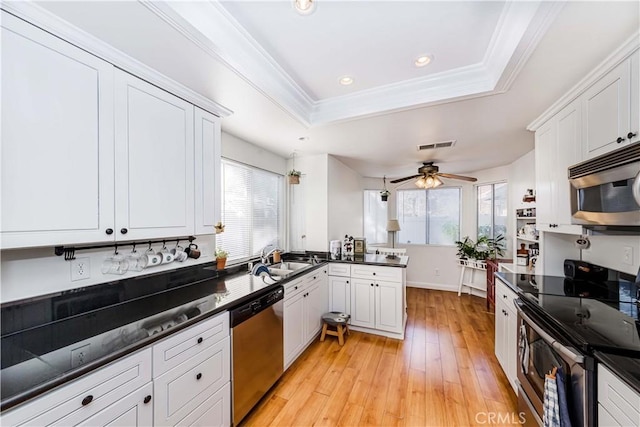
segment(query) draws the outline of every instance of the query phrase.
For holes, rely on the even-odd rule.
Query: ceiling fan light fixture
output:
[[[441,179],[435,175],[429,175],[427,176],[422,176],[416,180],[415,184],[418,188],[427,189],[436,188],[444,184]]]
[[[302,15],[309,15],[313,13],[316,9],[316,5],[315,0],[295,0],[293,1],[296,12]]]

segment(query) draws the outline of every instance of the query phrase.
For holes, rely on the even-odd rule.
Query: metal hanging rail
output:
[[[181,237],[168,239],[145,240],[122,242],[116,242],[108,244],[78,247],[72,246],[55,246],[54,251],[55,255],[60,256],[64,255],[65,261],[75,260],[75,251],[107,248],[116,248],[126,246],[134,246],[140,244],[147,244],[151,245],[157,243],[163,243],[164,246],[168,242],[176,242],[177,245],[181,241],[189,241],[189,245],[197,238],[193,236],[189,236],[185,237]]]

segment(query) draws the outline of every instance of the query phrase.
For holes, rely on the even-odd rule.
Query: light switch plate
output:
[[[629,265],[633,265],[633,247],[629,246],[625,246],[624,248],[623,246],[623,263]]]

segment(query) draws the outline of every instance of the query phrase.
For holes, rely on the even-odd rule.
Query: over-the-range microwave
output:
[[[636,232],[640,231],[640,141],[572,166],[568,168],[569,179],[572,187],[571,195],[572,223],[582,225],[588,228]]]

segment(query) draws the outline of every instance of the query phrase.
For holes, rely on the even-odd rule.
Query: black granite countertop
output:
[[[246,271],[246,265],[221,272],[216,271],[214,263],[209,263],[170,271],[146,275],[4,304],[0,306],[2,318],[0,390],[1,394],[1,409],[5,410],[22,402],[128,354],[213,315],[233,308],[298,276],[321,267],[323,262],[277,280],[252,276]],[[90,344],[83,365],[72,366],[71,350]]]
[[[335,262],[355,264],[363,264],[381,266],[395,267],[406,268],[408,264],[409,256],[398,256],[395,258],[387,258],[386,255],[372,254],[365,254],[363,255],[355,255],[351,257],[327,258],[326,260],[330,262]]]

